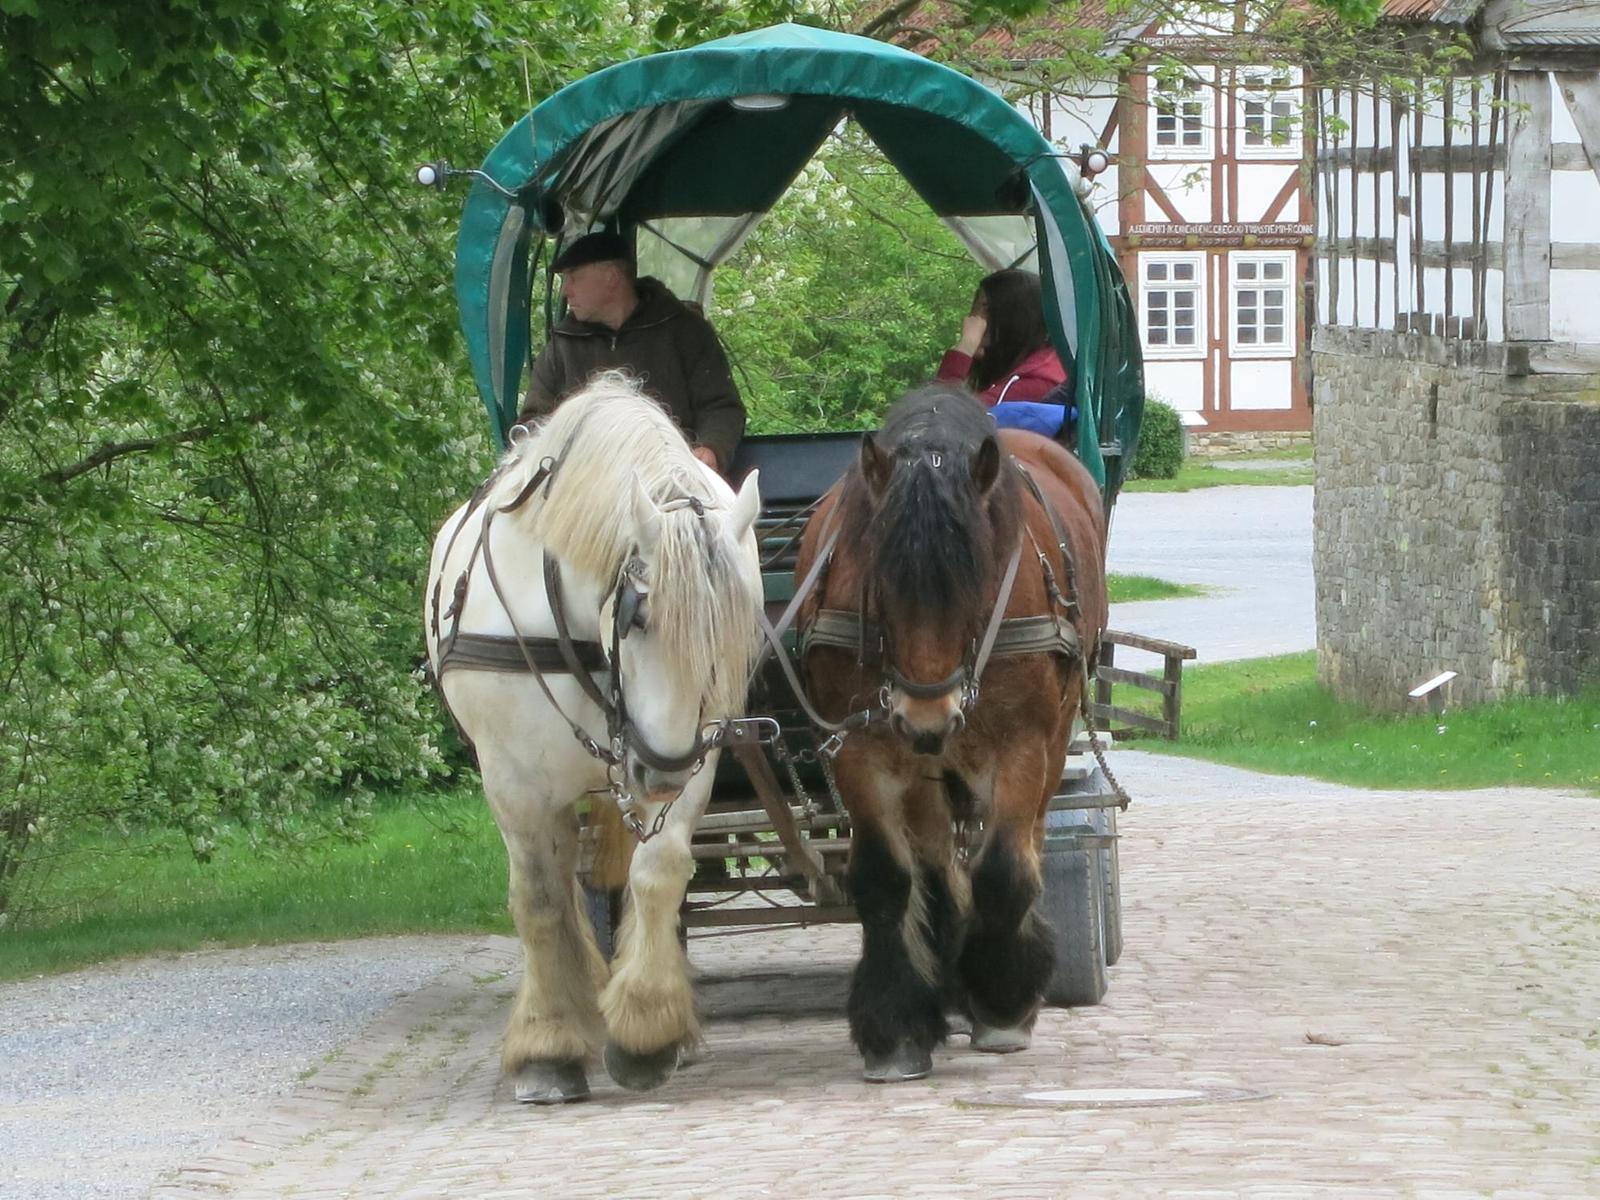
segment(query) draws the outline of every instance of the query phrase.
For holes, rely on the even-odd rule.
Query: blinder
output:
[[[644,578],[644,562],[636,556],[629,559],[619,574],[615,613],[614,617],[617,640],[625,639],[634,628],[643,631],[648,628],[649,616],[649,590]]]

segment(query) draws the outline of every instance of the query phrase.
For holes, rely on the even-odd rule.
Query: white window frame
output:
[[[1300,160],[1303,155],[1303,76],[1299,67],[1250,66],[1237,68],[1235,73],[1234,144],[1236,157],[1243,159]],[[1264,141],[1258,145],[1248,142],[1247,109],[1250,104],[1263,105]],[[1290,127],[1282,144],[1273,140],[1271,127],[1278,119],[1272,108],[1279,104],[1287,106],[1286,118]]]
[[[1181,92],[1173,88],[1163,88],[1163,79],[1155,74],[1148,77],[1147,156],[1149,161],[1211,160],[1215,155],[1216,95],[1216,81],[1214,68],[1200,68],[1170,81],[1185,88]],[[1163,95],[1181,97],[1182,105],[1195,107],[1200,124],[1201,141],[1194,145],[1181,145],[1183,131],[1181,122],[1188,114],[1180,112],[1176,115],[1180,123],[1174,130],[1177,142],[1171,145],[1160,144]]]
[[[1297,353],[1298,337],[1296,293],[1298,285],[1297,253],[1293,251],[1248,251],[1230,251],[1227,264],[1227,312],[1230,358],[1292,359]],[[1240,343],[1240,293],[1248,291],[1260,292],[1279,286],[1277,281],[1268,282],[1261,277],[1260,267],[1266,263],[1282,264],[1283,318],[1284,340],[1280,343]],[[1240,279],[1240,266],[1246,263],[1254,264],[1258,268],[1256,279]],[[1258,295],[1255,306],[1257,331],[1260,333],[1265,306]]]
[[[1207,293],[1208,255],[1204,252],[1171,252],[1151,251],[1138,254],[1139,304],[1138,314],[1141,340],[1146,357],[1167,360],[1203,360],[1208,354],[1207,307]],[[1150,344],[1149,335],[1150,294],[1154,290],[1168,293],[1167,310],[1169,314],[1174,310],[1169,297],[1176,292],[1192,292],[1194,297],[1195,345]],[[1171,278],[1172,267],[1177,264],[1192,265],[1194,277],[1192,281],[1177,282]],[[1168,279],[1152,281],[1150,268],[1158,263],[1168,268]]]

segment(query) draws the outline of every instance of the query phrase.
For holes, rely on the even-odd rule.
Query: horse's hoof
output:
[[[932,1066],[931,1051],[904,1040],[888,1054],[883,1056],[864,1054],[863,1078],[870,1083],[893,1083],[923,1079],[930,1073]]]
[[[973,1026],[971,1045],[975,1051],[994,1054],[1008,1054],[1026,1050],[1031,1044],[1031,1031],[1024,1028],[996,1028],[975,1020]]]
[[[671,1078],[680,1061],[680,1046],[675,1042],[654,1051],[639,1054],[628,1050],[609,1040],[604,1050],[604,1064],[612,1080],[628,1090],[647,1091],[661,1086]]]
[[[697,1038],[679,1043],[679,1050],[678,1069],[683,1070],[699,1065],[707,1060],[709,1053],[704,1043]]]
[[[971,1020],[966,1014],[958,1012],[947,1013],[947,1031],[950,1036],[970,1036],[973,1032],[973,1024]]]
[[[551,1105],[583,1100],[591,1095],[582,1060],[537,1059],[526,1063],[516,1074],[514,1084],[515,1099],[520,1103],[540,1105]]]

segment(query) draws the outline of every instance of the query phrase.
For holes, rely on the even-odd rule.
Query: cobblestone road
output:
[[[1556,793],[1380,794],[1285,779],[1270,794],[1136,805],[1123,820],[1126,951],[1102,1008],[1044,1014],[1031,1052],[1005,1058],[973,1055],[955,1038],[928,1081],[882,1089],[861,1083],[840,1010],[857,932],[846,928],[696,938],[690,949],[701,975],[710,1054],[654,1095],[622,1095],[596,1069],[593,1101],[552,1111],[517,1107],[496,1072],[497,1039],[510,996],[515,944],[495,938],[396,1007],[243,1138],[189,1164],[155,1190],[161,1200],[241,1198],[630,1196],[781,1197],[1337,1197],[1600,1197],[1600,800]],[[987,1106],[1001,1091],[1096,1087],[1240,1088],[1265,1098],[1167,1107],[1068,1109]],[[1179,794],[1185,764],[1172,761],[1166,778]]]

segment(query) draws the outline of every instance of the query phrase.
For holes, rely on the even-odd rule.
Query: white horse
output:
[[[754,522],[761,504],[754,472],[737,494],[694,456],[669,417],[620,372],[600,376],[512,446],[483,494],[456,511],[435,540],[425,604],[428,653],[451,713],[477,753],[485,793],[508,851],[510,908],[525,951],[525,969],[504,1041],[503,1065],[523,1103],[559,1103],[588,1095],[585,1059],[603,1045],[606,1070],[621,1085],[641,1090],[665,1082],[698,1034],[687,960],[678,938],[678,914],[693,868],[689,840],[709,798],[719,738],[741,711],[758,641],[762,591]],[[587,801],[596,827],[609,836],[616,883],[626,879],[626,906],[614,959],[609,966],[597,948],[576,877],[580,801]],[[483,634],[498,640],[503,663],[485,662]],[[575,658],[589,663],[590,679],[567,670]],[[618,804],[635,832],[624,832]]]

